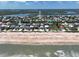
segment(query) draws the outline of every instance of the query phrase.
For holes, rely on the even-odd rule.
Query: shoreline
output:
[[[79,45],[79,33],[74,33],[60,32],[40,32],[42,33],[36,32],[29,32],[31,33],[27,32],[24,33],[20,32],[1,32],[0,35],[0,44],[16,44],[29,45]]]
[[[31,45],[36,46],[49,45],[55,45],[53,46],[57,45],[60,46],[65,45],[69,46],[67,45],[79,45],[79,43],[71,43],[73,42],[67,43],[51,43],[53,44],[45,43],[19,43],[15,42],[17,43],[11,42],[6,43],[2,42],[4,43],[0,43],[0,46],[2,44],[6,44],[11,45],[9,44],[14,45]]]

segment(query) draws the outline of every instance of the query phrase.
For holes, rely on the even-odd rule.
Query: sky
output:
[[[0,9],[79,9],[79,1],[0,1]]]

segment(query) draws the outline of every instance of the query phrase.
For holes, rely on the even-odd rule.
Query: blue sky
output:
[[[79,9],[79,1],[0,1],[0,9]]]

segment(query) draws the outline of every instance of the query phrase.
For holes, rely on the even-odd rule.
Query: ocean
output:
[[[15,45],[9,44],[0,44],[0,56],[3,57],[79,57],[79,46],[77,45],[60,45],[62,46],[54,45],[19,45],[13,44]]]

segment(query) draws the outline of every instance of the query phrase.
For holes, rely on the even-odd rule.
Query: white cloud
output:
[[[76,1],[77,4],[79,4],[79,1]]]
[[[0,5],[7,5],[8,3],[8,1],[0,1]]]
[[[62,1],[56,1],[61,4],[64,2]]]
[[[40,1],[34,1],[32,2],[38,3]]]
[[[17,2],[21,2],[25,3],[27,1],[19,1]]]
[[[26,2],[25,5],[29,5],[31,4]]]
[[[0,1],[0,3],[8,3],[10,1]]]

